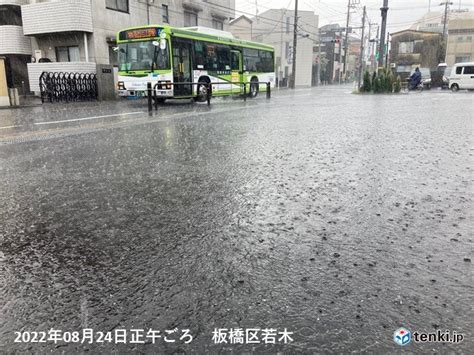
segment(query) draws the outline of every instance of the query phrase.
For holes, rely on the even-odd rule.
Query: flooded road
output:
[[[44,117],[36,111],[8,113],[14,129],[1,131],[0,158],[0,352],[71,353],[83,352],[208,353],[254,353],[444,352],[467,353],[473,348],[472,215],[473,94],[469,93],[424,92],[405,95],[352,95],[348,86],[275,93],[271,100],[217,100],[211,105],[171,105],[152,117],[143,112],[147,106],[126,108],[132,115],[37,127],[33,123],[90,116],[92,109],[73,106]],[[192,343],[158,341],[154,344],[68,343],[15,343],[15,331],[48,331],[52,328],[64,331],[134,329],[189,330],[193,337]],[[215,328],[288,328],[294,340],[288,344],[215,344],[212,338]],[[393,342],[393,332],[402,326],[418,333],[451,330],[466,335],[461,344],[416,343],[402,348]]]

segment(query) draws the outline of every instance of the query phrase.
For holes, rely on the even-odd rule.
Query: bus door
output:
[[[193,81],[192,75],[191,60],[191,44],[187,42],[176,41],[172,43],[173,57],[173,81],[176,83],[187,82],[189,83]],[[174,85],[174,96],[192,96],[192,87],[191,83],[186,85]]]
[[[239,51],[235,50],[231,50],[231,81],[236,83],[240,83],[243,82],[243,68],[242,53]],[[239,90],[243,91],[243,88],[241,84],[235,84],[241,89]]]

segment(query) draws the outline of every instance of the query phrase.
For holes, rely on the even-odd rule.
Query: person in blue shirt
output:
[[[412,90],[416,89],[417,87],[420,83],[422,79],[422,76],[420,71],[418,67],[415,70],[415,71],[410,77],[409,89]]]

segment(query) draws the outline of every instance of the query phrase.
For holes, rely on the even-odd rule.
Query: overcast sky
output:
[[[408,28],[413,22],[423,16],[429,9],[431,3],[431,11],[440,11],[445,8],[439,4],[445,0],[389,0],[388,25],[388,31],[391,32]],[[348,0],[299,0],[299,8],[302,10],[309,10],[313,11],[320,16],[320,26],[330,23],[338,23],[345,27],[347,6]],[[271,8],[294,8],[294,0],[236,0],[236,10],[243,12],[238,14],[255,15],[257,7],[260,14]],[[380,8],[383,4],[383,0],[352,0],[361,3],[351,16],[351,24],[361,26],[362,11],[359,9],[367,5],[368,15],[371,22],[380,23]],[[474,12],[474,0],[450,0],[453,2],[452,9],[466,8]]]

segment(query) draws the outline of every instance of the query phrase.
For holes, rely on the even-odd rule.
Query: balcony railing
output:
[[[49,2],[26,5],[22,6],[23,29],[25,35],[35,35],[62,32],[78,31],[93,33],[91,5],[90,1],[86,0],[64,0],[59,2]]]

